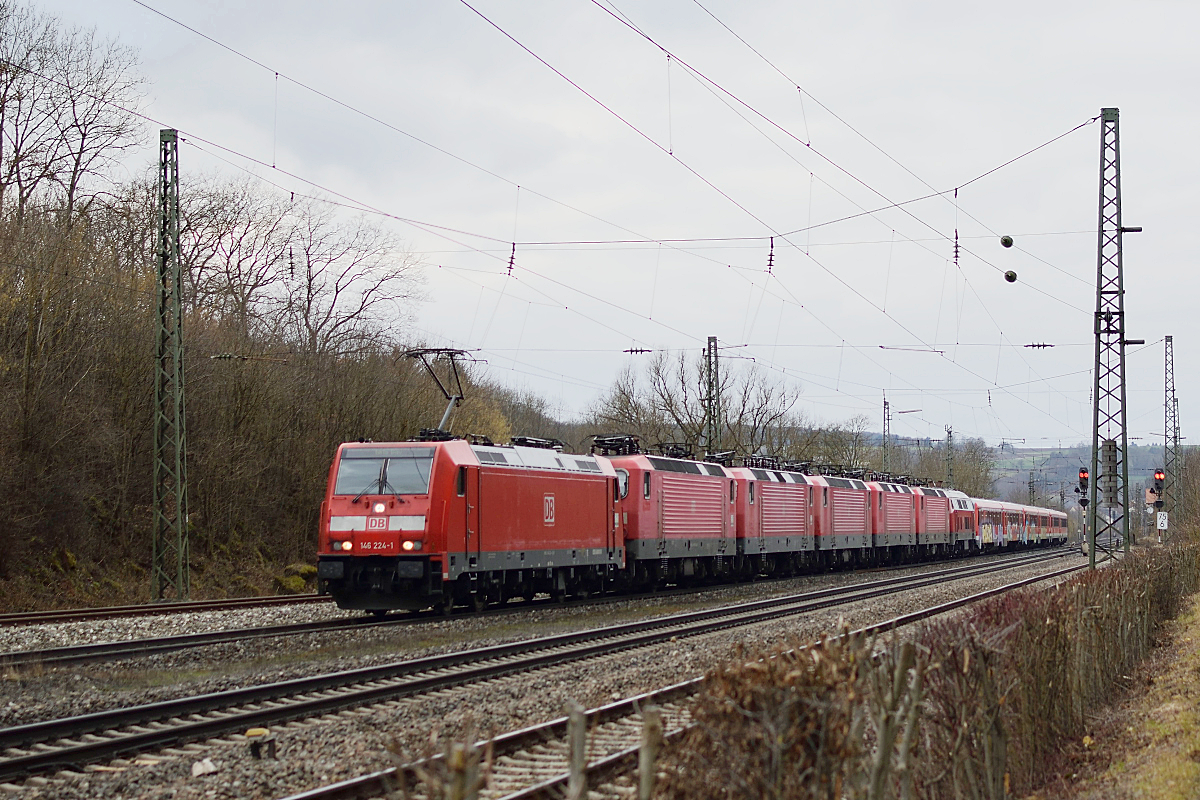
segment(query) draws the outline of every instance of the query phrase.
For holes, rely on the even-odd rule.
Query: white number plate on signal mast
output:
[[[372,536],[369,534],[360,534],[357,541],[357,549],[361,552],[383,552],[394,553],[398,551],[397,542],[395,536]]]

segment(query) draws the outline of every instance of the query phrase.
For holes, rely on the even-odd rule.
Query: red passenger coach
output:
[[[330,471],[329,484],[322,510],[318,560],[318,591],[331,594],[341,607],[379,611],[396,608],[418,609],[437,604],[447,609],[454,604],[476,605],[539,592],[564,595],[567,584],[598,587],[610,571],[624,565],[624,549],[615,523],[616,474],[606,459],[527,447],[478,446],[460,439],[440,442],[348,443],[340,446]]]

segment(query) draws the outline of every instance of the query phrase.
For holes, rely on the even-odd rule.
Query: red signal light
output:
[[[1085,468],[1081,468],[1079,471],[1079,478],[1082,482],[1089,478],[1089,471]]]
[[[1165,472],[1161,470],[1154,472],[1154,479],[1160,481],[1165,480]]]

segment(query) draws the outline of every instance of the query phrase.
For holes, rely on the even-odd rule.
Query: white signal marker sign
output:
[[[1168,512],[1164,511],[1156,512],[1157,530],[1168,530]]]

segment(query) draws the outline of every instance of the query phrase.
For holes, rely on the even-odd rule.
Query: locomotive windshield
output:
[[[357,447],[343,449],[337,473],[334,491],[334,495],[359,495],[375,491],[384,494],[408,495],[428,493],[430,475],[435,448],[425,447],[390,448],[376,447],[365,448]]]

